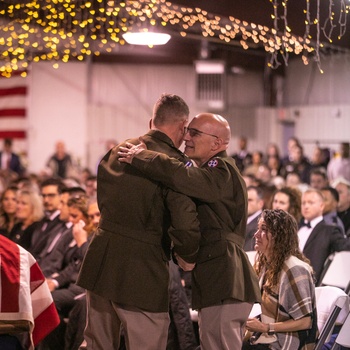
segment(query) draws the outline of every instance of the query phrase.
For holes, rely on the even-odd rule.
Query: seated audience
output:
[[[344,178],[348,181],[350,181],[350,142],[342,142],[340,146],[339,154],[337,154],[332,158],[328,164],[327,170],[329,181],[331,182],[335,180],[340,177]]]
[[[315,168],[311,170],[310,175],[310,187],[320,190],[325,187],[329,186],[328,180],[327,176],[326,171],[321,168]]]
[[[254,151],[252,155],[252,163],[244,167],[243,175],[248,175],[250,174],[256,176],[257,176],[260,167],[263,163],[263,156],[262,152],[258,151]]]
[[[303,151],[303,147],[299,144],[291,148],[290,155],[290,160],[285,163],[282,167],[281,172],[282,176],[286,178],[288,174],[293,172],[298,174],[302,183],[309,183],[309,178],[311,169],[311,165],[308,160],[304,155]]]
[[[16,186],[11,186],[5,189],[1,196],[0,201],[0,233],[8,238],[9,234],[17,220],[16,216],[16,212],[17,204],[16,195],[18,190]]]
[[[336,189],[335,189],[331,187],[326,187],[320,190],[324,198],[324,201],[323,218],[327,225],[334,225],[338,227],[341,231],[344,236],[345,236],[345,230],[344,225],[342,221],[337,214],[337,210],[339,199],[339,195]]]
[[[259,277],[262,293],[261,316],[248,319],[246,326],[248,332],[242,349],[304,349],[311,348],[316,341],[317,331],[317,319],[315,293],[315,288],[312,269],[307,258],[298,249],[297,223],[291,215],[282,210],[264,210],[259,221],[258,230],[255,235],[255,250],[257,250],[257,259],[254,266]]]
[[[276,156],[269,156],[266,163],[267,167],[269,168],[271,177],[274,178],[278,176],[281,176],[281,163],[280,158],[279,158]]]
[[[254,186],[247,187],[247,196],[248,200],[247,211],[248,216],[246,229],[245,242],[243,248],[246,251],[250,251],[254,250],[255,241],[254,239],[254,235],[257,230],[258,225],[258,221],[261,213],[264,206],[263,193],[262,188]]]
[[[279,162],[281,161],[281,157],[279,148],[277,144],[275,143],[268,143],[267,148],[266,146],[266,151],[265,155],[266,157],[266,161],[271,157],[276,157],[279,161]]]
[[[21,190],[17,192],[16,218],[18,221],[13,227],[8,237],[13,241],[21,246],[26,249],[30,247],[33,235],[35,231],[39,226],[44,214],[43,208],[42,201],[38,193],[34,191],[28,190]]]
[[[82,195],[85,195],[85,191],[80,187],[73,187],[71,188],[64,188],[60,197],[60,205],[59,207],[60,211],[59,218],[64,224],[60,228],[54,240],[48,242],[41,252],[38,257],[38,262],[45,276],[48,277],[63,270],[70,262],[73,254],[75,250],[75,246],[70,245],[73,239],[72,229],[73,225],[69,220],[69,211],[68,202],[71,197]]]
[[[247,137],[243,136],[241,136],[238,141],[238,147],[239,149],[236,154],[235,152],[232,156],[234,159],[239,170],[240,170],[241,174],[245,169],[248,166],[252,163],[252,156],[250,152],[249,154],[248,147],[248,141]]]
[[[87,178],[85,182],[85,188],[87,196],[91,199],[96,198],[97,194],[97,177],[93,175]]]
[[[329,149],[325,148],[321,148],[321,147],[316,145],[313,151],[310,161],[311,164],[313,169],[316,168],[321,168],[321,169],[326,171],[328,163],[329,163]]]
[[[293,216],[295,220],[299,223],[301,219],[301,192],[295,188],[289,187],[285,187],[276,191],[273,196],[272,201],[272,209],[281,209],[287,212]]]
[[[300,176],[297,172],[290,172],[286,177],[285,186],[295,188],[302,192],[303,192],[309,187],[308,184],[302,182]]]
[[[74,248],[70,255],[71,257],[70,263],[62,270],[52,274],[47,280],[54,301],[61,320],[60,326],[42,342],[43,349],[59,350],[65,348],[64,341],[65,325],[64,318],[68,317],[69,313],[75,305],[75,298],[86,291],[75,284],[77,279],[80,267],[88,245],[88,241],[90,236],[94,230],[94,225],[90,220],[88,212],[88,199],[84,194],[70,197],[67,204],[69,209],[69,220],[73,225],[73,238],[69,246]]]
[[[345,238],[337,226],[327,225],[323,219],[324,199],[322,194],[319,190],[313,189],[308,189],[302,196],[302,213],[304,220],[304,225],[302,225],[298,232],[299,240],[299,248],[309,260],[315,272],[316,283],[319,284],[324,264],[329,255],[337,251],[350,250],[350,239]]]
[[[344,178],[338,178],[332,183],[332,187],[334,187],[337,191],[339,195],[339,200],[337,209],[337,213],[344,225],[345,232],[348,238],[349,236],[350,238],[350,181],[348,181]]]
[[[60,212],[59,208],[60,204],[60,196],[65,186],[61,180],[52,178],[49,178],[41,183],[40,190],[44,207],[45,215],[38,226],[34,231],[29,249],[28,249],[35,258],[38,259],[40,255],[48,244],[56,239],[58,235],[60,235],[62,231],[62,226],[65,226],[65,223],[59,219]]]
[[[74,305],[69,313],[68,318],[68,322],[66,327],[64,340],[65,344],[65,350],[78,350],[84,339],[84,332],[86,321],[86,297],[85,292],[75,297]],[[93,199],[90,203],[88,209],[88,215],[94,231],[97,230],[100,218],[100,213],[96,199]]]
[[[282,166],[284,166],[288,163],[292,162],[293,161],[293,157],[292,152],[294,147],[299,146],[301,146],[301,144],[298,138],[294,136],[293,136],[289,138],[287,142],[287,155],[282,158]]]

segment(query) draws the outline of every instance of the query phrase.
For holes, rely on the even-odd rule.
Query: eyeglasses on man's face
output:
[[[185,127],[184,132],[185,130],[185,134],[188,133],[189,133],[190,136],[193,137],[204,135],[207,135],[219,139],[219,137],[215,135],[201,131],[197,129],[193,128]]]
[[[41,195],[44,199],[47,198],[53,198],[59,195],[58,193],[42,193]]]

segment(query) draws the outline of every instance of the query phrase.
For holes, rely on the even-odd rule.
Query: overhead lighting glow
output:
[[[152,32],[127,32],[129,33],[124,33],[123,36],[124,40],[129,44],[138,45],[145,45],[149,46],[158,45],[163,45],[167,43],[169,41],[171,37],[169,34]]]

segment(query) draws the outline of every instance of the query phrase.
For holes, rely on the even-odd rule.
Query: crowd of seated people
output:
[[[247,185],[248,205],[248,217],[244,250],[249,251],[254,250],[254,233],[258,228],[258,220],[263,209],[281,209],[292,215],[298,224],[299,250],[309,259],[314,271],[316,285],[320,285],[324,270],[326,260],[336,251],[350,251],[350,183],[349,179],[350,171],[346,167],[345,159],[343,169],[337,173],[338,177],[330,181],[328,177],[327,165],[330,160],[326,151],[316,146],[312,159],[308,160],[303,154],[303,147],[296,138],[292,138],[288,144],[288,156],[284,158],[279,158],[280,167],[275,176],[270,173],[270,178],[267,182],[260,176],[262,172],[251,173],[252,167],[248,165],[242,172]],[[268,164],[269,157],[276,157],[277,151],[270,143],[265,159],[265,165]],[[347,154],[343,152],[341,157]]]
[[[79,178],[69,178],[51,177],[46,174],[31,174],[27,176],[15,176],[7,177],[2,183],[7,183],[7,187],[0,191],[0,233],[28,250],[36,260],[44,275],[60,318],[60,325],[36,346],[36,350],[76,350],[82,344],[86,318],[86,304],[85,291],[75,284],[83,258],[92,235],[97,230],[100,215],[97,203],[97,177],[85,168]],[[172,266],[170,273],[172,283],[170,287],[172,297],[169,305],[171,320],[167,349],[174,350],[179,348],[196,349],[198,345],[198,337],[191,319],[188,299],[184,287],[180,281],[179,268]],[[125,349],[125,345],[122,341],[120,349]]]
[[[87,245],[98,224],[98,209],[96,200],[97,178],[91,171],[85,168],[80,177],[72,178],[49,177],[45,174],[11,174],[11,178],[4,178],[8,173],[0,172],[1,181],[0,194],[0,233],[27,249],[36,259],[46,278],[61,319],[61,325],[48,337],[43,341],[42,349],[73,349],[78,347],[82,340],[83,327],[78,331],[74,328],[85,323],[85,304],[84,291],[77,287],[75,283]],[[256,232],[259,218],[264,209],[281,209],[293,216],[299,225],[300,250],[311,262],[317,279],[321,274],[324,261],[333,251],[350,250],[350,174],[346,166],[347,144],[342,144],[341,159],[346,161],[337,161],[331,172],[338,175],[330,181],[328,165],[331,159],[329,150],[316,147],[310,160],[304,154],[302,145],[297,138],[291,138],[288,144],[288,156],[282,157],[277,146],[272,143],[268,145],[265,152],[257,151],[249,153],[247,146],[247,138],[242,138],[240,151],[234,156],[248,187],[248,214],[246,250],[254,250],[254,233]],[[80,322],[69,323],[69,319],[79,319]],[[319,247],[317,254],[313,254],[315,246]],[[326,241],[323,237],[333,237]]]
[[[95,228],[94,224],[89,215],[89,205],[97,208],[96,195],[87,196],[84,184],[69,188],[61,178],[46,178],[34,185],[26,178],[19,178],[6,188],[1,195],[0,210],[1,234],[23,247],[35,258],[45,277],[62,323],[36,347],[40,349],[65,349],[64,339],[67,326],[66,317],[69,321],[69,314],[75,303],[75,298],[85,292],[75,284],[84,255],[90,238]]]

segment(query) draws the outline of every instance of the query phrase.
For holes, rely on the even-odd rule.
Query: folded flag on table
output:
[[[39,266],[33,256],[27,251],[0,234],[0,321],[15,321],[24,320],[30,322],[29,340],[28,349],[32,349],[54,329],[61,323],[50,292],[44,276]]]

